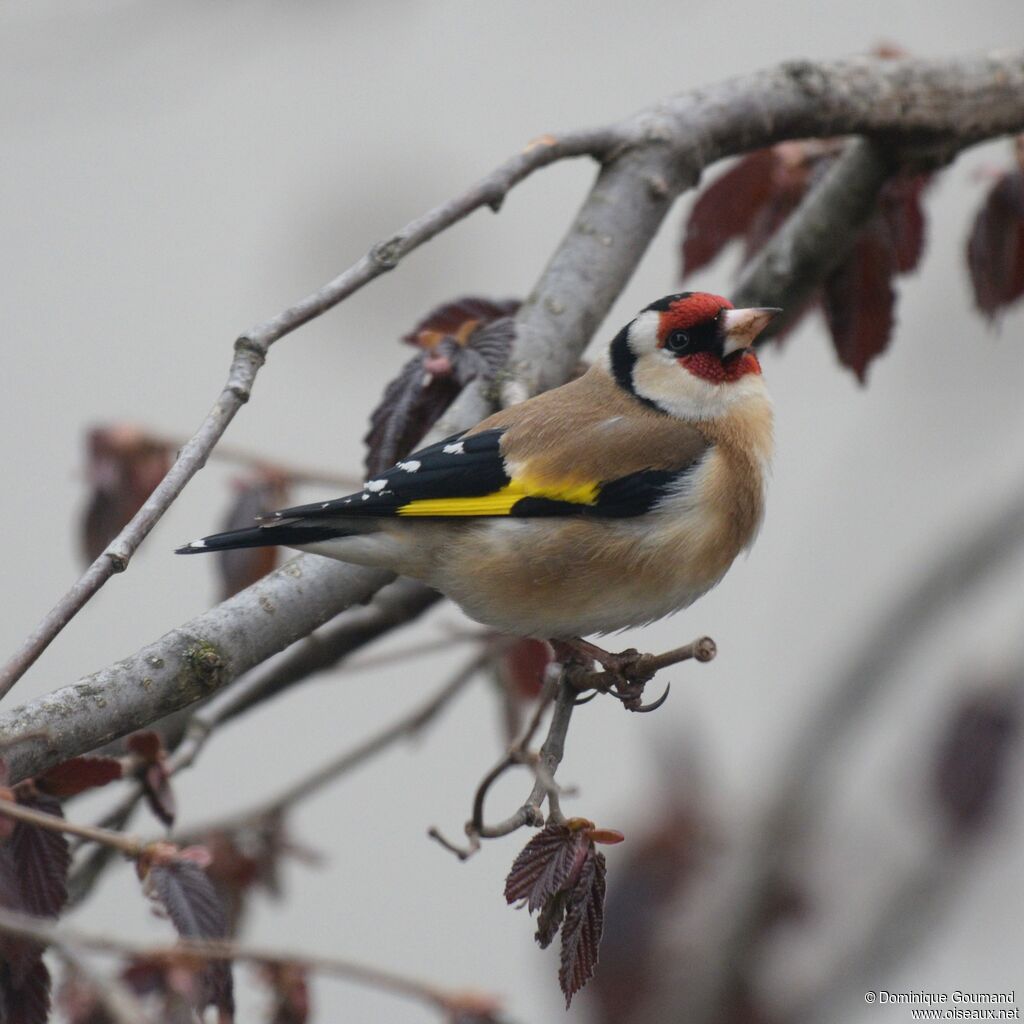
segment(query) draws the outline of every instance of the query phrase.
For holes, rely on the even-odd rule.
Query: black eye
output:
[[[689,351],[691,347],[691,339],[689,333],[684,330],[674,330],[669,335],[666,341],[666,348],[675,353],[679,354],[684,353]]]

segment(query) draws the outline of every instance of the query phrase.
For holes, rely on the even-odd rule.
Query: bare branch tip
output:
[[[717,656],[717,646],[715,642],[712,638],[705,636],[694,642],[694,658],[700,662],[710,662]]]
[[[453,854],[461,861],[465,861],[475,854],[480,848],[479,838],[472,829],[472,823],[467,823],[466,830],[469,837],[469,842],[467,846],[463,847],[447,839],[437,827],[431,826],[427,832],[428,837],[434,840],[441,846]]]

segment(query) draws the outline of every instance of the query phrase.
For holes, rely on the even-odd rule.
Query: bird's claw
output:
[[[667,683],[664,693],[656,700],[649,704],[644,705],[632,706],[626,705],[627,709],[639,713],[648,713],[656,710],[664,704],[669,696],[671,684]]]

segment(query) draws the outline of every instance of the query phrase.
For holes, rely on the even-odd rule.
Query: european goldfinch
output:
[[[708,293],[679,293],[652,303],[616,335],[605,354],[579,379],[492,415],[469,430],[421,449],[365,484],[361,492],[329,501],[284,509],[256,527],[212,535],[178,549],[183,554],[254,546],[283,545],[420,579],[453,599],[472,619],[515,635],[568,641],[648,623],[686,607],[720,581],[739,552],[752,543],[762,519],[766,472],[772,452],[772,408],[751,343],[779,310],[768,308],[734,309],[728,300]]]

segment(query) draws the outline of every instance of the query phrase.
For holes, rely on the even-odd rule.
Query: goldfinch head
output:
[[[609,368],[617,383],[641,400],[671,414],[689,418],[716,415],[741,397],[763,391],[760,364],[751,346],[758,335],[781,310],[774,308],[735,309],[726,298],[701,291],[672,294],[649,305],[613,339],[609,353]]]

